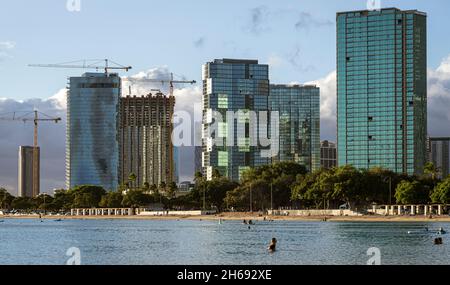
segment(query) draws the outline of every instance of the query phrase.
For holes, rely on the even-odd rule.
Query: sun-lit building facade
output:
[[[393,8],[370,11],[352,11],[337,14],[337,77],[338,165],[352,165],[361,169],[369,169],[375,167],[383,167],[399,173],[420,174],[426,161],[427,109],[427,14],[415,10],[403,11]]]

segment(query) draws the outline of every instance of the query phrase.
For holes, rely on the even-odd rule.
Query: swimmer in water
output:
[[[274,252],[276,251],[277,239],[275,238],[273,238],[271,242],[271,243],[268,248],[269,252]]]

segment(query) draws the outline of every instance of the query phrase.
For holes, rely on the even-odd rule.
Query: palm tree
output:
[[[135,181],[137,180],[137,176],[133,173],[130,173],[129,177],[128,178],[129,181],[132,188],[135,188]]]
[[[430,176],[432,180],[436,180],[440,172],[440,169],[433,164],[432,162],[429,162],[425,164],[424,169],[424,174]]]

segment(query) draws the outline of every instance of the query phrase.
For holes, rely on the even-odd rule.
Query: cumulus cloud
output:
[[[8,58],[10,58],[12,57],[10,53],[12,49],[13,49],[16,47],[16,43],[11,41],[2,41],[4,42],[0,42],[0,61],[2,61]]]
[[[313,81],[306,83],[307,84],[317,85],[320,89],[321,93],[321,105],[320,109],[321,115],[321,139],[335,141],[336,139],[336,100],[337,96],[336,89],[336,70],[327,75],[323,78]]]
[[[450,104],[450,55],[444,59],[436,70],[430,69],[428,71],[428,131],[431,136],[441,136],[450,137],[450,114],[449,110]]]

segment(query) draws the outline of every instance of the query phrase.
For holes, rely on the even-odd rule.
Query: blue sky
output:
[[[297,0],[265,1],[247,0],[243,1],[231,0],[179,0],[165,1],[131,0],[127,1],[95,0],[81,0],[81,11],[77,13],[66,10],[66,0],[17,0],[2,2],[0,13],[0,42],[14,42],[16,47],[7,50],[8,56],[0,60],[0,97],[17,99],[48,98],[65,86],[67,76],[80,74],[81,70],[35,69],[26,66],[30,63],[56,63],[81,59],[110,58],[125,65],[132,65],[136,72],[159,66],[167,66],[175,73],[197,80],[201,80],[201,64],[212,59],[226,57],[253,58],[272,63],[271,74],[272,81],[279,83],[296,81],[303,82],[319,79],[335,69],[335,12],[367,8],[365,0],[325,0],[305,1]],[[427,12],[429,16],[429,67],[434,68],[450,53],[450,46],[447,28],[450,24],[448,14],[450,4],[448,0],[394,1],[381,0],[382,7],[397,7],[403,9],[417,9]]]

